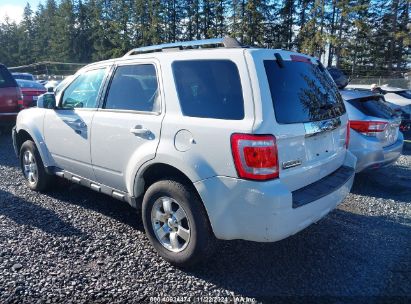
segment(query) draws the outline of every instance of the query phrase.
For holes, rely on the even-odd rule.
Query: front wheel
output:
[[[214,237],[211,230],[205,210],[196,192],[190,186],[180,182],[172,180],[162,180],[155,183],[149,187],[144,197],[142,209],[143,221],[146,232],[149,239],[153,246],[162,257],[167,261],[177,266],[185,267],[190,266],[211,255],[214,242]]]
[[[45,170],[43,163],[37,148],[33,141],[27,139],[22,145],[20,151],[20,165],[27,184],[30,189],[37,191],[44,191],[51,185],[53,176],[49,175]]]

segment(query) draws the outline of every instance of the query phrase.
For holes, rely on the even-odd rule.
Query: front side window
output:
[[[98,97],[101,86],[106,73],[106,68],[99,69],[88,71],[82,74],[75,79],[66,89],[63,94],[62,102],[61,107],[66,109],[79,108],[97,108],[98,104]]]
[[[244,104],[241,84],[238,70],[236,65],[232,61],[226,60],[192,60],[188,61],[177,61],[172,64],[175,82],[183,115],[193,117],[210,118],[232,120],[242,120],[244,117]]]
[[[140,64],[136,65],[119,66],[116,70],[112,80],[108,91],[104,108],[106,109],[139,111],[148,112],[160,112],[160,103],[158,85],[156,71],[154,65],[150,64]]]

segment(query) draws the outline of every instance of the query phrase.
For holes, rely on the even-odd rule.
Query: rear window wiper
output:
[[[280,68],[284,68],[284,63],[283,59],[279,53],[275,53],[274,55],[276,59],[276,62]]]

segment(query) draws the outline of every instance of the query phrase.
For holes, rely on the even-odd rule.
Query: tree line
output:
[[[25,8],[22,21],[17,24],[7,18],[0,22],[0,61],[10,67],[43,61],[76,62],[85,63],[122,56],[133,47],[170,42],[228,36],[235,37],[243,44],[252,46],[289,49],[319,57],[327,65],[335,65],[353,74],[376,75],[398,74],[406,70],[410,63],[411,28],[409,0],[231,0],[47,0],[34,9],[28,3]]]

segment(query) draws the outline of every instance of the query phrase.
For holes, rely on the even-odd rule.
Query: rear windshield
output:
[[[13,74],[13,76],[17,81],[17,79],[28,80],[33,80],[33,76],[29,74]]]
[[[336,86],[331,78],[324,69],[321,69],[318,65],[294,61],[283,61],[281,67],[275,60],[265,60],[264,64],[268,80],[277,122],[282,124],[299,123],[318,121],[338,117],[345,113],[345,109],[342,98]]]
[[[175,61],[172,66],[177,90],[183,115],[193,117],[233,120],[242,120],[244,117],[244,104],[241,84],[238,70],[236,65],[232,61],[226,60],[190,60],[188,61]]]
[[[10,73],[4,66],[0,66],[0,88],[12,87],[16,87],[17,85],[14,79]]]
[[[21,79],[16,79],[16,80],[18,84],[21,88],[31,88],[43,90],[46,90],[44,86],[39,83],[38,83],[34,81],[23,80]]]
[[[346,101],[366,115],[385,119],[390,119],[394,117],[395,113],[381,98],[377,97],[368,97],[370,98],[357,99]]]

